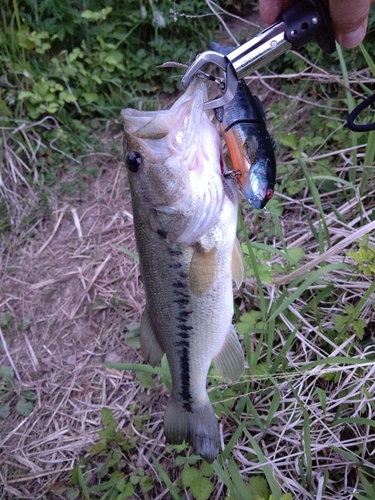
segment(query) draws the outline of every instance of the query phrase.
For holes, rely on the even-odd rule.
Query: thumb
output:
[[[330,13],[336,39],[341,46],[348,48],[353,48],[361,43],[366,33],[369,12],[370,8],[371,0],[340,0],[336,1],[330,0]]]

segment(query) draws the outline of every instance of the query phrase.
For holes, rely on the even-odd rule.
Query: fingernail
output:
[[[352,32],[343,34],[340,34],[337,38],[338,43],[342,46],[350,49],[355,47],[359,45],[365,37],[366,31],[367,26],[362,25]]]

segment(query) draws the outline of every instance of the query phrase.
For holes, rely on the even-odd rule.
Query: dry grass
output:
[[[103,406],[109,406],[119,416],[120,426],[129,425],[129,403],[135,401],[140,388],[134,376],[101,367],[102,361],[142,361],[137,351],[125,345],[124,339],[126,330],[139,321],[144,299],[139,280],[139,269],[135,261],[118,248],[124,247],[135,252],[129,192],[121,159],[104,162],[99,157],[92,160],[100,164],[101,174],[91,185],[88,199],[75,201],[50,200],[53,210],[51,219],[37,221],[28,234],[13,232],[3,243],[1,255],[0,314],[8,313],[13,319],[12,326],[3,332],[9,345],[8,356],[1,348],[0,365],[8,365],[11,359],[20,377],[18,390],[27,389],[37,392],[37,406],[30,416],[23,418],[13,410],[10,418],[3,421],[0,441],[2,498],[39,498],[45,493],[47,485],[71,469],[79,454],[97,439],[97,431],[101,426],[100,411]],[[18,219],[14,225],[21,227]]]

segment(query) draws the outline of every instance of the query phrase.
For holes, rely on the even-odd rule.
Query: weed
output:
[[[10,417],[12,410],[15,409],[18,414],[25,417],[31,414],[34,409],[35,403],[37,396],[34,391],[26,390],[18,391],[14,372],[11,367],[0,366],[0,419],[4,420]]]
[[[147,475],[141,466],[129,472],[128,463],[131,450],[137,445],[137,437],[133,432],[133,438],[128,434],[126,439],[122,433],[116,431],[117,424],[110,409],[104,407],[101,412],[101,417],[104,427],[99,433],[99,441],[91,448],[86,456],[81,458],[73,469],[71,481],[75,488],[68,487],[64,490],[67,495],[71,492],[81,491],[86,499],[95,498],[125,499],[131,497],[137,489],[144,494],[153,488],[153,479]]]
[[[65,2],[65,9],[51,1],[44,1],[37,9],[31,1],[24,2],[20,8],[21,22],[15,26],[9,12],[5,11],[3,30],[0,34],[6,43],[10,37],[9,47],[0,55],[2,63],[7,70],[5,84],[1,89],[0,100],[5,113],[35,119],[48,114],[56,115],[67,123],[72,117],[113,114],[110,110],[116,107],[116,116],[121,107],[134,105],[137,100],[144,101],[147,94],[159,92],[174,92],[178,86],[177,79],[173,80],[158,66],[167,60],[187,62],[209,41],[211,31],[217,23],[214,17],[200,17],[202,10],[207,9],[206,2],[181,2],[178,7],[185,15],[176,19],[170,11],[170,3],[166,0],[156,3],[151,0],[145,4],[134,1],[123,3],[113,0],[108,4],[92,0],[85,4],[85,10]]]

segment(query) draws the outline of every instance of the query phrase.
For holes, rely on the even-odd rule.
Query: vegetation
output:
[[[375,223],[374,182],[375,132],[354,134],[344,126],[348,111],[370,93],[375,80],[375,67],[371,57],[375,17],[372,11],[368,38],[359,49],[325,56],[313,45],[278,59],[258,76],[248,77],[250,88],[266,103],[268,123],[277,144],[278,183],[267,213],[254,211],[244,202],[241,208],[238,232],[242,245],[246,279],[235,295],[235,323],[246,354],[247,368],[241,382],[227,387],[212,366],[209,375],[209,394],[220,422],[223,450],[211,466],[190,453],[189,446],[166,446],[162,437],[162,416],[170,380],[167,362],[156,368],[146,366],[138,356],[140,312],[144,295],[138,289],[138,265],[122,174],[120,109],[126,106],[157,110],[178,90],[181,70],[157,67],[166,61],[188,62],[214,38],[223,39],[227,29],[242,42],[250,27],[236,17],[245,6],[236,0],[218,6],[209,0],[172,2],[167,0],[59,2],[52,0],[14,2],[2,5],[0,64],[4,70],[0,79],[0,240],[2,245],[0,291],[0,402],[0,442],[2,499],[15,497],[81,499],[167,498],[256,500],[337,499],[375,499],[374,425]],[[372,111],[361,117],[363,121],[372,120]]]

